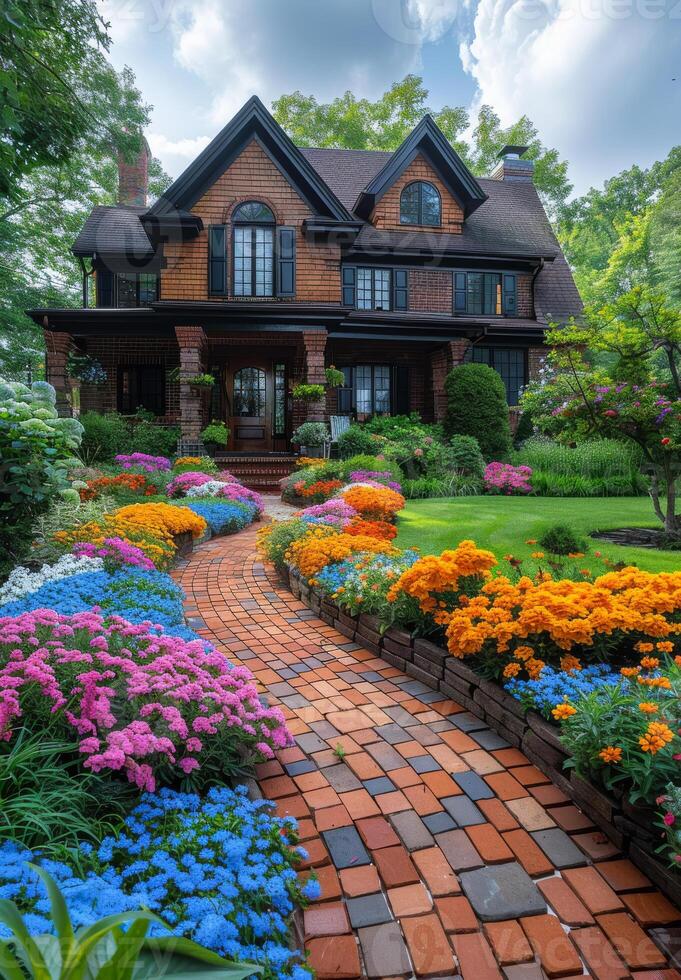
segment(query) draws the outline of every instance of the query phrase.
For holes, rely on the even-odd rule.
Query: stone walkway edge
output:
[[[274,569],[265,566],[255,553],[255,528],[202,544],[174,575],[187,594],[186,613],[191,626],[221,649],[231,661],[248,666],[271,702],[280,704],[297,745],[256,768],[262,794],[275,802],[278,815],[295,815],[308,857],[299,874],[318,876],[323,895],[303,913],[308,960],[318,978],[462,978],[466,980],[543,980],[556,977],[592,976],[595,980],[681,980],[681,914],[542,772],[477,718],[326,625],[282,585]]]

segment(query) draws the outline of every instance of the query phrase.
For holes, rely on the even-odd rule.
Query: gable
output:
[[[426,181],[435,186],[441,197],[441,225],[427,228],[428,233],[440,233],[461,234],[464,217],[464,212],[461,204],[453,195],[451,191],[425,157],[419,152],[414,159],[399,176],[376,204],[369,218],[370,222],[377,228],[407,231],[416,226],[408,226],[400,223],[400,205],[401,193],[406,186],[416,180]]]
[[[296,189],[300,197],[308,203],[311,213],[338,221],[347,221],[352,217],[313,167],[274,119],[257,97],[253,97],[246,104],[148,211],[147,216],[152,219],[193,209],[196,203],[241,154],[248,144],[256,140],[275,166],[287,175],[289,181]]]

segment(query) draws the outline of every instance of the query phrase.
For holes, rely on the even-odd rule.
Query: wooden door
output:
[[[233,449],[237,451],[250,452],[269,452],[272,448],[272,428],[273,382],[271,363],[254,358],[231,361],[227,381],[227,393],[230,415],[229,422]]]

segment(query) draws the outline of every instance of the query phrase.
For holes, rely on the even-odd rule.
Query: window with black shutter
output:
[[[159,365],[120,365],[118,369],[118,376],[117,409],[120,413],[129,415],[134,414],[140,407],[158,416],[165,415],[165,369]]]
[[[337,389],[338,414],[350,414],[355,411],[358,415],[387,414],[396,411],[394,407],[396,395],[397,373],[402,368],[392,368],[388,365],[358,365],[351,367],[343,367],[344,384]],[[400,383],[406,391],[406,376],[402,375]]]
[[[115,306],[114,297],[114,276],[112,272],[107,269],[98,269],[96,275],[96,299],[98,307],[111,308]]]
[[[208,258],[209,263],[208,272],[209,279],[208,290],[210,296],[227,295],[227,258],[226,249],[227,233],[225,225],[210,225],[208,232],[209,253]]]
[[[453,276],[453,305],[454,313],[472,316],[517,316],[517,288],[516,275],[510,274],[474,272],[455,272]]]
[[[408,310],[408,271],[403,269],[395,269],[393,273],[393,306],[396,311],[404,311]]]
[[[353,266],[344,266],[342,269],[342,305],[354,307],[356,302],[356,268]]]
[[[277,227],[277,264],[278,268],[277,279],[277,296],[295,296],[295,249],[296,245],[295,234],[295,228],[287,227]]]

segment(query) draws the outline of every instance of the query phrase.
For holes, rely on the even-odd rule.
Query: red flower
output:
[[[617,411],[613,409],[609,409],[604,412],[605,417],[614,418],[618,416],[618,412]]]
[[[661,444],[665,446],[669,445],[671,441],[670,437],[665,437],[661,440]]]

